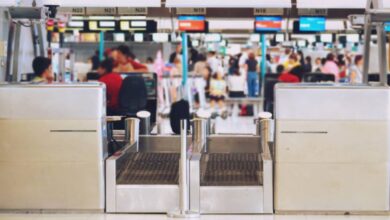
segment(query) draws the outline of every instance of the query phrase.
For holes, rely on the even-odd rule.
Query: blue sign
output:
[[[179,16],[178,19],[180,21],[205,21],[205,16]]]
[[[385,25],[385,30],[386,32],[390,32],[390,22],[386,22]]]
[[[300,31],[305,32],[324,32],[326,29],[326,21],[325,17],[302,17],[301,16],[299,25]]]

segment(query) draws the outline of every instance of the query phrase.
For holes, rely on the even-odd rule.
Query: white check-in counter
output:
[[[276,212],[374,212],[389,212],[390,148],[390,90],[385,87],[353,86],[321,85],[296,85],[278,84],[276,88],[276,137],[275,160],[275,206]]]
[[[71,211],[75,210],[88,211],[104,211],[105,204],[104,185],[104,160],[106,156],[105,129],[105,87],[99,84],[59,85],[10,85],[2,84],[0,90],[0,210],[46,210],[51,211],[58,210]]]

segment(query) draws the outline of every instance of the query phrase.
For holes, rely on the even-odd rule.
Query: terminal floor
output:
[[[120,214],[116,215],[110,214],[0,214],[0,220],[164,220],[171,219],[164,215],[125,215]],[[390,220],[390,216],[340,216],[300,215],[249,215],[245,216],[237,215],[221,215],[217,216],[211,215],[205,215],[200,218],[200,220]]]

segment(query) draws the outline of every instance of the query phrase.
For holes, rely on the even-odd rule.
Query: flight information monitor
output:
[[[207,32],[206,21],[204,16],[179,16],[178,19],[179,25],[179,29],[180,31],[193,32]]]
[[[255,22],[254,28],[256,33],[278,32],[282,30],[282,20],[283,20],[281,16],[258,16],[260,17],[256,17]]]
[[[301,17],[299,20],[299,30],[302,32],[324,32],[326,29],[326,21],[325,17]]]
[[[333,43],[333,34],[321,34],[320,37],[320,41],[324,43]]]
[[[359,43],[360,41],[360,35],[358,34],[350,34],[346,35],[346,41],[349,43]]]
[[[390,22],[386,22],[385,25],[385,30],[386,32],[390,32]]]
[[[276,34],[275,39],[276,42],[280,43],[285,41],[285,35],[282,33],[278,34]]]
[[[154,42],[161,43],[169,42],[169,34],[167,33],[153,33],[152,37]]]

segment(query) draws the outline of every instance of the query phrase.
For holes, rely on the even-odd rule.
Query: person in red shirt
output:
[[[105,84],[106,85],[107,107],[107,113],[108,115],[112,115],[119,111],[119,94],[122,84],[122,78],[118,73],[114,73],[113,71],[114,61],[111,59],[106,59],[100,63],[99,67],[97,71],[100,76],[99,81]]]
[[[301,66],[296,66],[298,67],[294,67],[291,71],[289,71],[282,73],[278,79],[280,82],[287,83],[297,83],[301,82],[301,81],[303,70]]]
[[[133,53],[130,51],[129,47],[125,45],[121,45],[114,51],[114,55],[117,66],[116,64],[115,68],[116,72],[148,72],[148,68],[144,65],[135,61]]]

